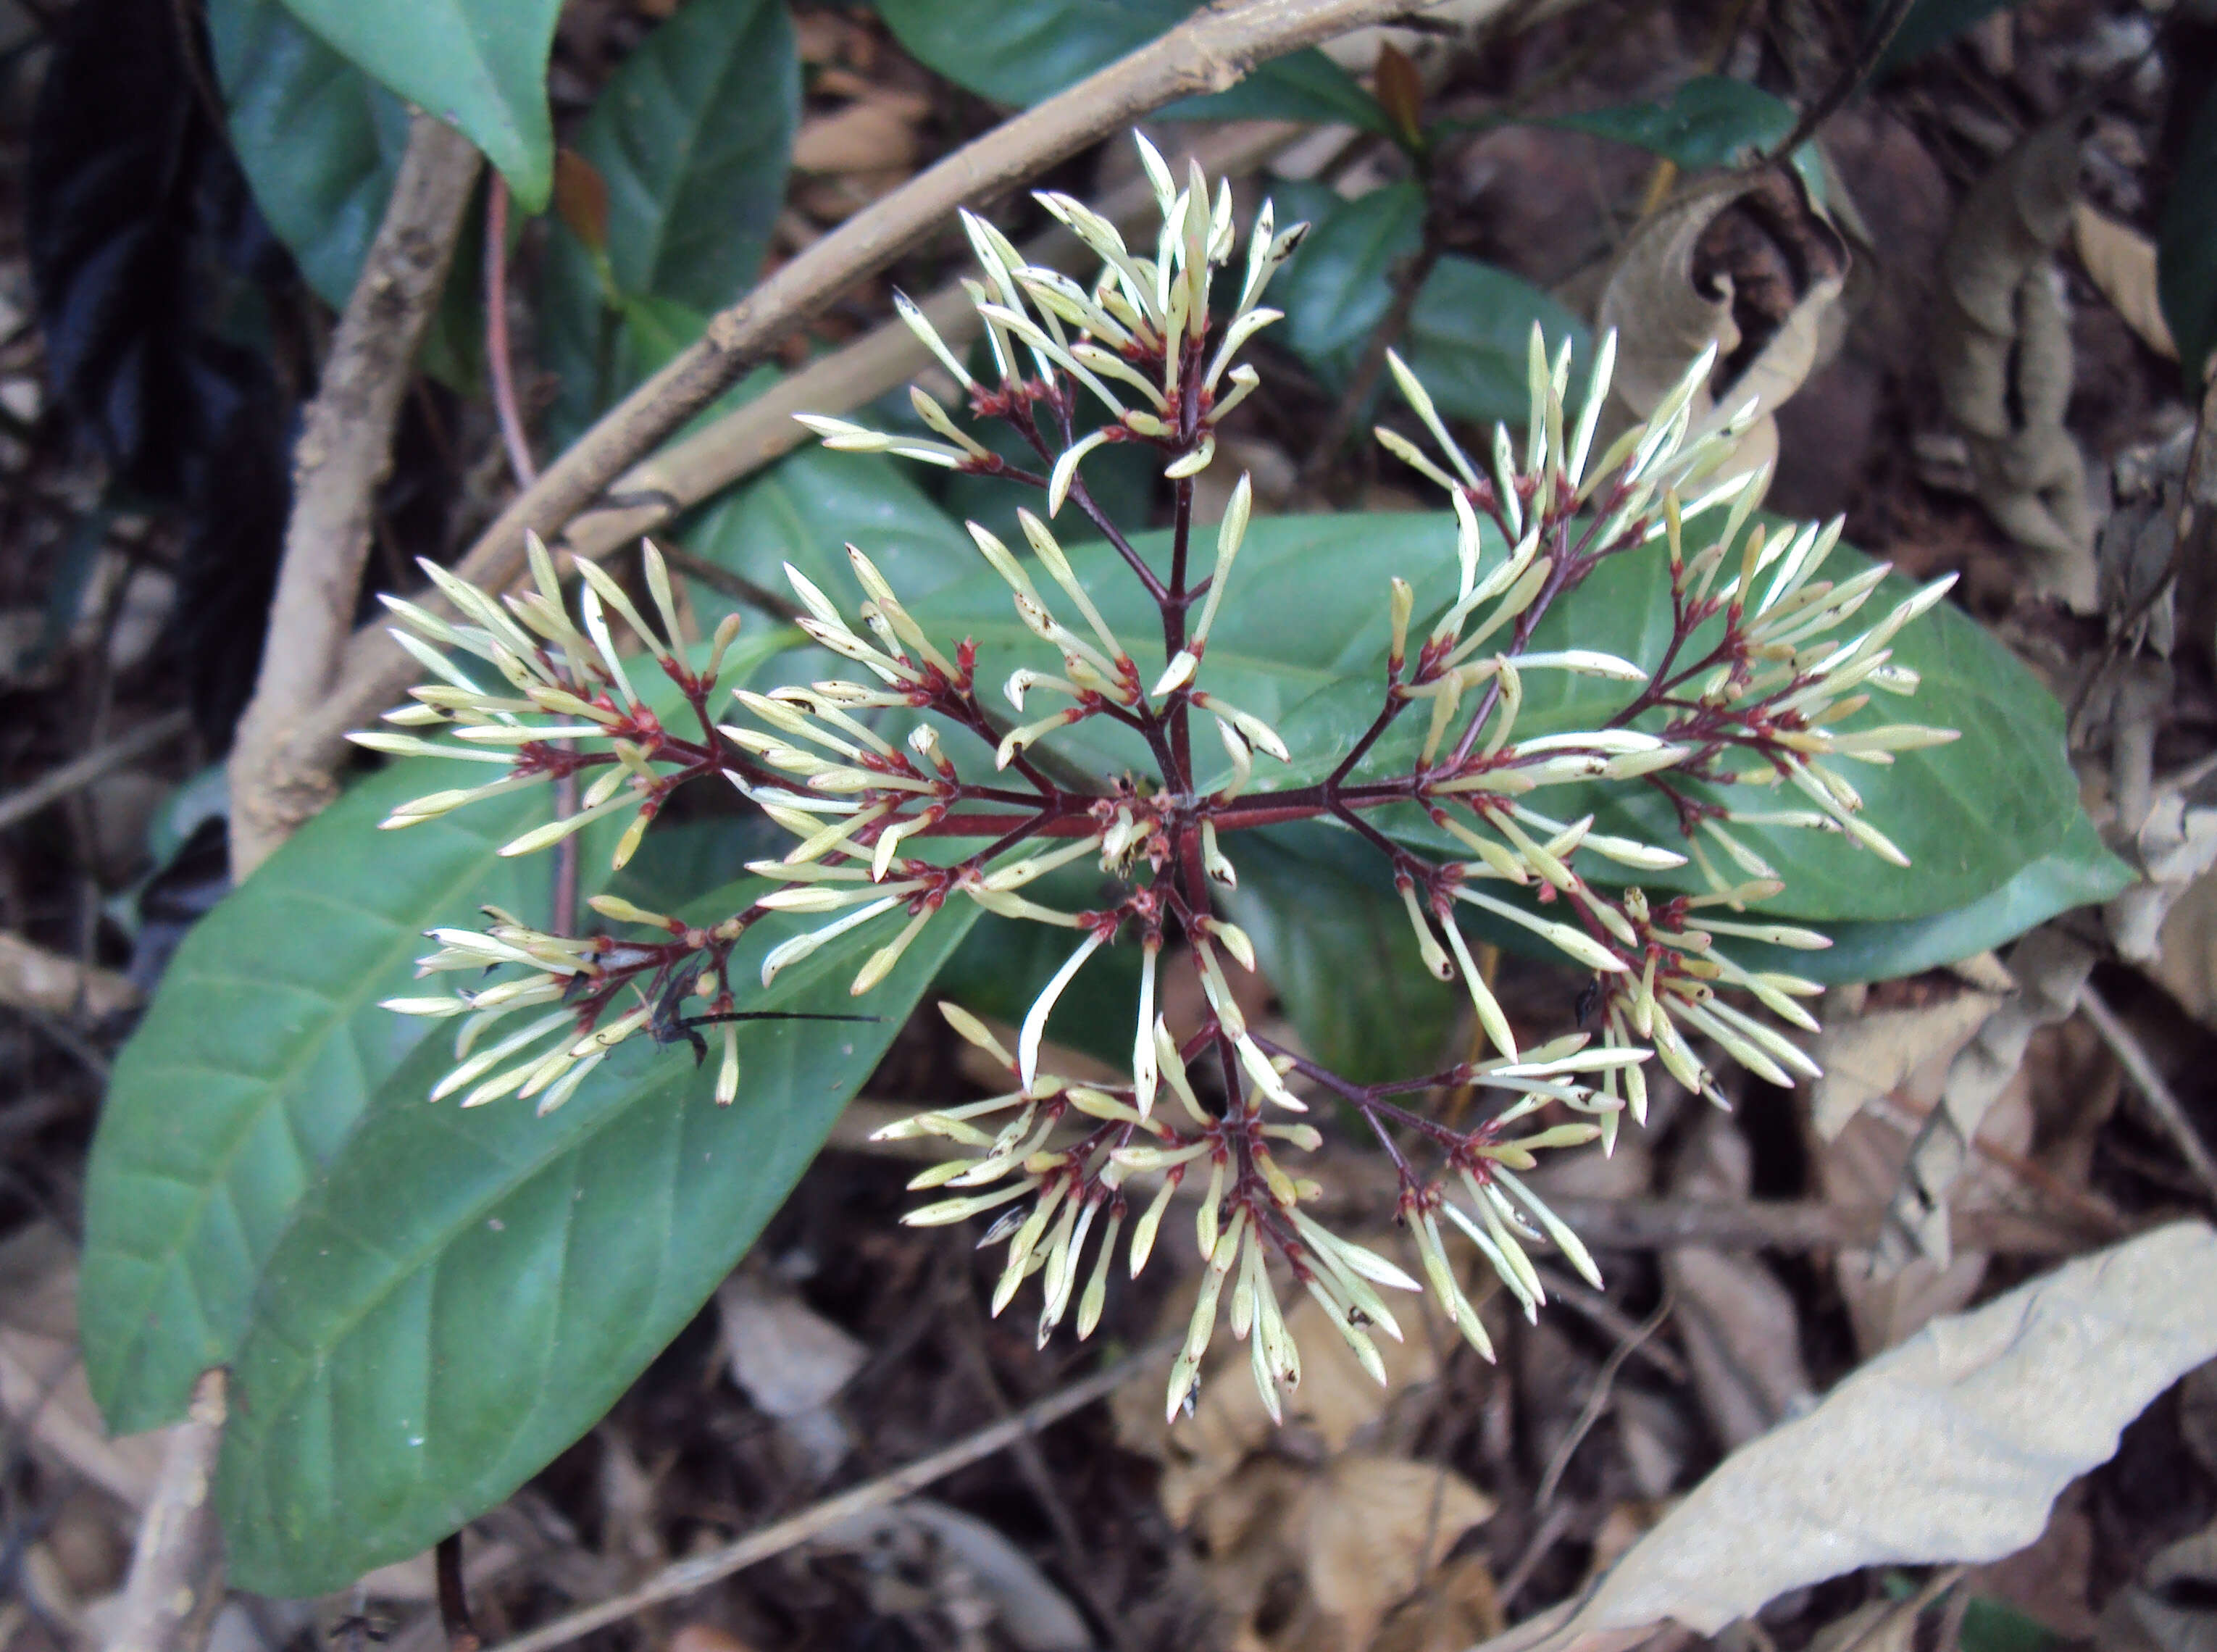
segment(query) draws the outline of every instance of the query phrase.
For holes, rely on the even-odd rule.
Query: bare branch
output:
[[[961,206],[991,198],[1179,96],[1228,89],[1260,63],[1355,28],[1425,9],[1438,0],[1220,0],[1155,40],[960,149],[806,248],[742,300],[711,319],[706,336],[608,412],[481,535],[456,572],[477,585],[497,589],[522,570],[527,532],[551,539],[613,485],[632,464],[737,381],[781,339],[826,308],[841,294],[935,232]],[[296,723],[282,749],[281,769],[302,792],[326,789],[347,730],[405,688],[413,664],[380,631],[364,631],[349,647],[342,685]]]
[[[232,874],[242,880],[331,795],[328,766],[305,768],[287,760],[293,728],[326,699],[340,672],[371,536],[374,494],[391,468],[392,431],[417,349],[435,306],[481,164],[476,149],[443,122],[418,113],[386,210],[340,324],[317,396],[307,410],[295,457],[295,492],[256,690],[242,719],[230,763]]]

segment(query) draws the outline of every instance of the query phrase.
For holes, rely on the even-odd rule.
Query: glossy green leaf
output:
[[[1317,184],[1276,182],[1269,190],[1281,221],[1306,218],[1312,232],[1271,288],[1269,299],[1287,314],[1275,340],[1300,355],[1329,390],[1339,391],[1352,379],[1373,333],[1390,308],[1398,271],[1421,247],[1424,197],[1415,183],[1391,184],[1347,201]],[[1588,349],[1585,326],[1547,295],[1506,270],[1450,254],[1439,259],[1417,297],[1395,346],[1448,417],[1482,423],[1521,418],[1528,405],[1527,355],[1531,326],[1538,321],[1550,339],[1573,338],[1576,359],[1584,361]]]
[[[1077,944],[1068,929],[983,913],[934,983],[933,995],[1012,1027],[1020,1025],[1035,999]],[[1137,1030],[1135,1008],[1141,972],[1141,951],[1127,931],[1082,969],[1058,999],[1047,1030],[1050,1042],[1078,1049],[1127,1072]],[[1103,907],[1114,897],[1111,884],[1084,860],[1042,876],[1027,888],[1028,897],[1059,911]]]
[[[1542,291],[1507,270],[1450,254],[1441,259],[1417,296],[1399,350],[1446,417],[1485,425],[1504,419],[1514,426],[1528,411],[1528,356],[1530,331],[1536,321],[1550,341],[1573,340],[1573,373],[1583,373],[1590,356],[1590,337],[1584,325]]]
[[[1706,74],[1681,84],[1666,99],[1555,115],[1539,124],[1592,133],[1664,156],[1689,171],[1730,165],[1782,140],[1792,132],[1798,117],[1790,104],[1747,82]]]
[[[1851,765],[1871,819],[1903,846],[1916,864],[1899,871],[1831,834],[1751,829],[1742,834],[1789,882],[1771,910],[1823,921],[1919,919],[1972,905],[2051,853],[2076,858],[2077,787],[2066,756],[2060,708],[2032,676],[1975,622],[1945,604],[1902,634],[1895,657],[1924,673],[1920,694],[1879,711],[1962,730],[1956,744],[1902,756],[1890,767]],[[1258,759],[1255,790],[1309,783],[1332,770],[1379,708],[1391,577],[1415,585],[1419,617],[1444,605],[1454,582],[1452,519],[1443,512],[1258,519],[1251,529],[1208,647],[1207,684],[1277,727],[1295,758],[1290,768]],[[1669,631],[1667,563],[1658,552],[1616,557],[1552,610],[1534,639],[1535,648],[1590,647],[1650,664],[1658,659]],[[979,640],[980,680],[997,684],[1017,662],[1043,662],[990,572],[921,603],[918,610]],[[1151,604],[1107,548],[1083,548],[1072,560],[1146,678],[1163,656]],[[1553,671],[1532,674],[1518,730],[1528,735],[1596,726],[1626,702],[1623,686]],[[1677,826],[1647,788],[1612,786],[1604,792],[1564,787],[1534,802],[1567,820],[1595,807],[1609,828],[1665,844],[1677,842]],[[1055,748],[1106,776],[1152,770],[1146,752],[1127,732],[1095,720],[1053,737]],[[1423,732],[1411,715],[1382,740],[1365,774],[1407,764]],[[1422,817],[1386,825],[1416,844],[1450,845]],[[1218,784],[1226,771],[1206,739],[1196,744],[1199,783]],[[1139,541],[1158,570],[1168,558],[1164,535]],[[1683,872],[1642,880],[1658,887],[1695,887]],[[1882,589],[1870,612],[1907,592],[1897,580]],[[1843,571],[1863,564],[1845,550],[1836,554]]]
[[[1911,702],[1882,701],[1857,721],[1908,720],[1958,729],[1962,738],[1951,746],[1901,754],[1892,765],[1843,764],[1867,803],[1866,813],[1913,861],[1907,869],[1892,869],[1840,835],[1768,827],[1735,829],[1735,835],[1776,868],[1789,887],[1768,909],[1827,922],[1922,918],[1967,905],[1992,894],[2026,866],[2065,847],[2078,810],[2076,781],[2066,758],[2061,708],[1999,642],[1958,610],[1942,604],[1897,640],[1894,659],[1922,673],[1923,686]],[[1659,554],[1630,554],[1605,562],[1569,600],[1559,601],[1533,636],[1535,650],[1583,646],[1647,664],[1659,659],[1669,634],[1668,566]],[[1563,820],[1595,811],[1603,828],[1668,845],[1679,840],[1675,816],[1659,791],[1641,786],[1557,788],[1534,805]],[[1598,726],[1625,700],[1621,685],[1549,671],[1528,685],[1517,733],[1525,736]],[[1374,693],[1337,690],[1288,720],[1287,740],[1311,755],[1301,771],[1325,771],[1351,744],[1377,706]],[[1405,719],[1363,764],[1366,774],[1408,759],[1422,739],[1422,724]],[[1882,585],[1869,609],[1875,616],[1911,591],[1898,577]],[[1656,887],[1699,888],[1691,868],[1640,880]],[[1405,829],[1413,840],[1451,844],[1426,821]],[[1834,556],[1841,578],[1868,562],[1843,548]],[[1695,783],[1686,789],[1705,799],[1711,791]],[[1383,635],[1374,669],[1383,677]],[[1445,579],[1428,589],[1452,595]],[[1690,658],[1706,651],[1697,634]]]
[[[1273,283],[1269,301],[1286,312],[1274,341],[1293,350],[1335,387],[1344,383],[1370,334],[1389,308],[1397,270],[1421,248],[1424,208],[1423,191],[1411,182],[1388,185],[1347,201],[1319,185],[1273,181],[1268,191],[1281,220],[1307,220],[1309,235]]]
[[[864,551],[904,596],[932,592],[982,566],[968,534],[912,480],[915,470],[884,455],[839,453],[812,444],[793,453],[763,474],[730,492],[692,519],[682,536],[687,548],[790,602],[794,594],[782,569],[788,563],[829,592],[853,588],[854,573],[844,548],[851,542]],[[738,606],[731,597],[696,584],[693,599],[706,625]]]
[[[966,90],[1000,103],[1023,107],[1040,102],[1149,42],[1195,9],[1195,0],[875,0],[875,8],[904,48],[918,61]],[[1259,65],[1239,84],[1223,93],[1180,101],[1160,112],[1173,119],[1277,119],[1319,122],[1343,121],[1388,136],[1393,134],[1377,102],[1352,77],[1319,53],[1309,49]]]
[[[402,101],[361,73],[275,0],[211,0],[207,14],[210,47],[235,149],[264,219],[293,254],[310,287],[333,307],[344,306],[381,217],[408,138],[408,114]]]
[[[547,66],[560,0],[284,0],[297,17],[334,50],[395,94],[448,121],[472,140],[507,178],[519,206],[528,213],[543,209],[552,191],[553,138],[546,88]]]
[[[473,764],[396,764],[363,781],[310,823],[186,936],[144,1021],[119,1057],[90,1164],[80,1315],[88,1375],[110,1428],[130,1433],[181,1416],[195,1377],[234,1352],[258,1274],[290,1212],[382,1082],[421,1038],[426,1024],[377,1008],[379,999],[406,990],[429,926],[472,923],[484,901],[544,917],[552,896],[548,859],[501,860],[497,848],[550,814],[545,789],[509,795],[400,832],[379,833],[376,824],[398,803],[444,787],[483,783],[487,770]]]
[[[378,1008],[379,1000],[410,991],[427,928],[476,925],[485,903],[541,919],[552,907],[552,857],[500,857],[499,847],[551,816],[552,792],[540,787],[494,797],[401,831],[378,829],[395,805],[444,788],[481,785],[499,771],[484,764],[421,760],[393,764],[361,781],[308,824],[185,937],[140,1027],[119,1056],[89,1168],[80,1315],[88,1374],[110,1428],[127,1433],[181,1416],[195,1377],[235,1352],[259,1271],[290,1215],[381,1084],[417,1044],[428,1024]],[[582,892],[602,888],[621,821],[602,821],[581,836]],[[738,681],[787,643],[791,634],[761,627],[728,656],[727,671]],[[674,687],[658,675],[640,684],[646,700],[666,713],[679,703]]]
[[[2201,385],[2217,343],[2217,87],[2203,96],[2183,145],[2162,218],[2158,249],[2158,288],[2164,316],[2178,346],[2181,366],[2189,387]]]
[[[1782,971],[1831,985],[1872,982],[1912,975],[1995,949],[2066,910],[2112,899],[2134,882],[2132,869],[2108,852],[2082,811],[2064,845],[2023,869],[1992,894],[1955,910],[1918,919],[1823,924],[1832,946],[1823,950],[1795,950],[1734,938],[1720,945],[1734,961],[1749,968]],[[1466,931],[1518,955],[1560,962],[1559,955],[1526,929],[1470,907],[1461,911]],[[1512,892],[1506,897],[1537,913],[1538,903]]]
[[[750,808],[746,812],[657,821],[627,865],[609,879],[607,891],[650,910],[669,913],[744,875],[747,861],[781,856],[792,845],[793,837],[768,817]]]
[[[416,1553],[508,1494],[594,1424],[699,1309],[774,1213],[970,921],[970,903],[954,902],[928,927],[888,979],[859,1005],[847,990],[855,968],[891,932],[871,925],[785,969],[749,1006],[882,1016],[853,1026],[769,1020],[741,1024],[741,1094],[729,1109],[712,1104],[715,1069],[640,1037],[615,1054],[559,1111],[542,1119],[513,1099],[467,1111],[423,1098],[447,1063],[446,1040],[430,1041],[392,1077],[275,1247],[233,1370],[235,1408],[219,1469],[219,1493],[234,1582],[269,1594],[304,1595],[338,1589],[370,1568]],[[766,919],[734,950],[733,974],[749,974],[774,942],[823,919]],[[705,919],[744,906],[763,886],[757,882],[719,890],[689,910]]]
[[[232,145],[260,210],[316,294],[336,310],[346,306],[388,200],[408,139],[405,106],[300,23],[277,0],[211,0],[207,16],[211,55],[226,108]],[[473,206],[422,350],[423,369],[466,393],[472,392],[482,373],[482,214]]]
[[[783,195],[800,93],[791,15],[780,0],[690,0],[627,57],[602,92],[574,141],[578,153],[598,170],[608,189],[608,260],[622,304],[612,312],[590,254],[565,225],[552,228],[541,295],[542,357],[562,381],[550,426],[558,441],[568,441],[698,331],[683,319],[689,311],[703,318],[742,296],[758,272]]]
[[[1242,833],[1225,845],[1238,865],[1238,886],[1226,898],[1231,916],[1253,938],[1261,964],[1308,1053],[1343,1076],[1361,1083],[1404,1078],[1446,1055],[1466,999],[1459,986],[1441,982],[1423,964],[1385,857],[1362,839],[1318,823],[1307,822]]]

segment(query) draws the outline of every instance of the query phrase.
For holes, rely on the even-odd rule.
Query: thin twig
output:
[[[522,490],[529,488],[537,479],[537,467],[533,457],[516,387],[508,327],[507,269],[507,232],[509,192],[504,177],[496,171],[488,186],[485,242],[485,346],[488,374],[497,422],[512,474]]]
[[[342,673],[365,560],[371,547],[375,493],[392,467],[393,429],[417,349],[437,303],[482,160],[475,147],[444,122],[418,112],[385,213],[342,319],[295,451],[294,495],[256,691],[241,721],[229,764],[232,875],[241,882],[331,795],[330,762],[306,771],[287,758],[295,732],[321,715]]]
[[[97,1022],[137,1004],[139,989],[124,975],[40,947],[9,931],[0,931],[0,1004],[56,1016],[78,1016]]]
[[[479,1652],[484,1638],[475,1626],[469,1607],[463,1567],[462,1534],[458,1531],[442,1538],[435,1546],[435,1560],[437,1606],[449,1652]]]
[[[552,539],[652,449],[735,382],[781,339],[940,228],[960,206],[991,199],[1176,97],[1231,87],[1259,63],[1353,29],[1428,8],[1439,0],[1246,0],[1246,3],[1209,6],[1121,59],[957,150],[801,251],[740,302],[712,319],[704,336],[603,417],[488,528],[456,569],[460,577],[485,588],[503,586],[522,569],[528,531]],[[365,632],[349,647],[343,685],[287,741],[281,767],[312,794],[341,753],[345,732],[404,688],[413,665],[380,632]]]
[[[2190,1171],[2214,1200],[2217,1202],[2217,1160],[2187,1116],[2183,1106],[2134,1034],[2119,1020],[2090,981],[2080,990],[2078,1006],[2121,1065],[2162,1129],[2172,1138]]]
[[[1099,1400],[1174,1349],[1177,1338],[1160,1342],[1040,1400],[931,1455],[716,1549],[669,1566],[639,1587],[602,1603],[574,1612],[493,1648],[491,1652],[548,1652],[654,1605],[677,1599],[794,1547],[861,1513],[892,1503]]]
[[[1687,1381],[1689,1374],[1683,1362],[1666,1345],[1655,1343],[1641,1330],[1641,1324],[1619,1309],[1604,1296],[1578,1280],[1537,1261],[1533,1268],[1550,1302],[1558,1302],[1588,1318],[1599,1328],[1630,1346],[1631,1351],[1667,1379],[1677,1383]]]
[[[1855,57],[1819,100],[1801,115],[1787,138],[1758,159],[1751,170],[1763,170],[1788,164],[1794,153],[1832,117],[1868,77],[1874,71],[1911,10],[1913,0],[1885,0],[1884,7],[1868,29]]]
[[[1618,1343],[1599,1370],[1593,1388],[1576,1420],[1556,1448],[1547,1464],[1535,1497],[1535,1507],[1548,1508],[1572,1456],[1598,1420],[1612,1395],[1615,1381],[1627,1360],[1663,1326],[1676,1305],[1673,1293],[1667,1286],[1662,1300],[1649,1318]]]
[[[1114,1600],[1104,1597],[1097,1585],[1095,1566],[1090,1563],[1078,1525],[1035,1439],[1028,1435],[1011,1441],[1010,1451],[1019,1473],[1053,1529],[1057,1547],[1068,1581],[1080,1592],[1097,1624],[1107,1631],[1117,1652],[1137,1652],[1138,1643]],[[997,1419],[1010,1418],[1013,1409],[996,1376],[979,1332],[978,1303],[966,1273],[959,1282],[960,1299],[951,1339],[977,1387]]]
[[[31,784],[0,799],[0,831],[12,826],[111,771],[149,754],[186,733],[190,728],[189,712],[177,708],[139,724],[130,732],[55,769]]]

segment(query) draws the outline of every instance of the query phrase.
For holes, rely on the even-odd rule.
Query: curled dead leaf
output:
[[[1759,1258],[1685,1246],[1665,1253],[1663,1270],[1677,1302],[1672,1316],[1705,1416],[1717,1439],[1729,1450],[1762,1433],[1807,1401],[1813,1386],[1801,1355],[1799,1312],[1793,1295]],[[1706,1200],[1745,1200],[1750,1191],[1752,1158],[1746,1140],[1725,1116],[1709,1113],[1679,1161],[1670,1187],[1681,1197]]]
[[[1627,241],[1603,290],[1596,310],[1596,328],[1617,330],[1619,350],[1603,437],[1651,413],[1702,349],[1716,344],[1718,365],[1694,405],[1695,429],[1720,424],[1753,401],[1757,419],[1720,475],[1740,474],[1769,462],[1776,453],[1775,409],[1794,394],[1837,338],[1825,326],[1849,266],[1846,244],[1811,201],[1799,176],[1772,170],[1751,176],[1735,175],[1700,186],[1644,223]]]
[[[1813,1409],[1735,1451],[1646,1536],[1566,1615],[1515,1642],[1560,1652],[1627,1646],[1666,1617],[1709,1635],[1787,1591],[1876,1563],[1910,1564],[1998,1559],[2037,1539],[2066,1482],[2114,1453],[2121,1428],[2180,1376],[2217,1353],[2217,1230],[2196,1222],[2174,1223],[2069,1264],[1968,1314],[1945,1318],[1847,1377]]]
[[[2073,244],[2086,274],[2137,337],[2165,360],[2177,360],[2177,347],[2162,311],[2157,288],[2157,250],[2151,238],[2103,214],[2082,201],[2074,207],[2072,224]]]
[[[1327,1466],[1308,1504],[1303,1565],[1311,1599],[1319,1612],[1338,1620],[1341,1644],[1353,1652],[1369,1647],[1391,1608],[1423,1587],[1434,1569],[1464,1532],[1491,1517],[1495,1503],[1454,1472],[1435,1465],[1402,1459],[1343,1453]]]
[[[1976,492],[1998,526],[2030,554],[2035,587],[2084,613],[2097,606],[2092,527],[2082,456],[2062,422],[2074,378],[2071,339],[2053,255],[2070,230],[2078,195],[2081,139],[2076,121],[2041,127],[2010,152],[1967,192],[1942,249],[1939,303],[1933,338],[1936,372],[1948,414],[1968,436]]]

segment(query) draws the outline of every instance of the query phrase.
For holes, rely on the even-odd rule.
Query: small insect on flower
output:
[[[895,306],[960,393],[911,395],[925,435],[880,433],[837,413],[802,420],[835,449],[885,454],[1030,490],[1013,543],[973,523],[969,538],[1009,603],[982,691],[979,644],[904,589],[898,560],[850,544],[835,579],[787,567],[798,634],[838,659],[836,678],[759,686],[731,670],[736,619],[694,651],[662,557],[645,547],[633,581],[532,543],[528,585],[497,597],[430,568],[455,617],[392,598],[402,641],[433,678],[360,743],[388,754],[453,757],[499,772],[402,807],[396,827],[557,778],[578,782],[581,807],[508,843],[520,855],[615,819],[620,866],[680,785],[721,776],[786,841],[748,863],[744,904],[706,925],[593,895],[620,935],[558,936],[494,910],[484,929],[441,928],[420,968],[472,984],[389,1007],[458,1022],[454,1066],[433,1092],[473,1107],[513,1093],[556,1107],[627,1037],[721,1049],[713,1098],[737,1096],[742,1024],[855,1022],[831,994],[924,990],[917,941],[965,908],[1062,932],[1006,1034],[951,1002],[939,1009],[991,1092],[927,1110],[878,1134],[948,1144],[913,1179],[922,1227],[985,1219],[996,1315],[1037,1285],[1037,1337],[1105,1324],[1115,1278],[1138,1276],[1170,1236],[1199,1285],[1163,1399],[1171,1418],[1191,1413],[1205,1358],[1227,1326],[1273,1418],[1296,1395],[1303,1369],[1284,1303],[1305,1292],[1364,1370],[1386,1380],[1377,1339],[1405,1336],[1389,1297],[1418,1296],[1491,1358],[1473,1263],[1528,1316],[1546,1302],[1541,1253],[1597,1284],[1600,1265],[1529,1177],[1545,1160],[1646,1122],[1652,1085],[1672,1082],[1723,1103],[1727,1062],[1779,1086],[1818,1074],[1802,1043],[1816,982],[1734,958],[1745,947],[1821,949],[1824,935],[1748,912],[1783,890],[1778,833],[1825,832],[1869,852],[1874,875],[1906,861],[1847,775],[1955,737],[1924,724],[1864,722],[1873,696],[1916,690],[1894,644],[1947,591],[1936,582],[1852,630],[1886,571],[1840,573],[1839,525],[1757,522],[1762,473],[1728,474],[1751,411],[1707,407],[1714,351],[1695,359],[1649,417],[1611,435],[1603,426],[1617,340],[1602,337],[1579,399],[1568,343],[1530,337],[1526,418],[1466,448],[1407,362],[1386,354],[1408,424],[1376,431],[1390,456],[1446,495],[1440,556],[1384,579],[1380,656],[1331,687],[1368,701],[1353,739],[1288,739],[1247,605],[1259,587],[1285,610],[1296,564],[1265,546],[1248,477],[1216,488],[1221,519],[1195,529],[1196,486],[1229,450],[1219,428],[1262,381],[1241,350],[1281,316],[1260,300],[1303,236],[1262,203],[1243,257],[1231,191],[1136,139],[1160,225],[1135,238],[1067,195],[1037,197],[1090,256],[1090,272],[1034,267],[992,223],[962,215],[980,278],[967,283],[991,367],[978,374],[905,296]],[[1325,824],[1380,867],[1399,945],[1468,998],[1477,1043],[1468,1060],[1358,1084],[1250,1016],[1278,931],[1224,911],[1252,836],[1298,820]],[[1334,1231],[1312,1156],[1347,1119],[1389,1150],[1399,1219],[1423,1278]],[[1538,628],[1606,560],[1633,556],[1668,569],[1667,634],[1624,654]],[[1586,975],[1563,1031],[1513,1015],[1473,943],[1477,924],[1510,925]],[[1137,947],[1129,1080],[1076,1077],[1054,1042],[1118,948]],[[1147,455],[1176,501],[1168,552],[1144,551],[1088,488],[1085,462],[1111,444]],[[1653,801],[1646,837],[1596,829],[1609,790]],[[741,960],[742,937],[774,913],[795,927]],[[835,985],[753,999],[828,967]],[[1237,300],[1219,303],[1216,280],[1238,261]],[[1683,876],[1652,897],[1633,878]]]

